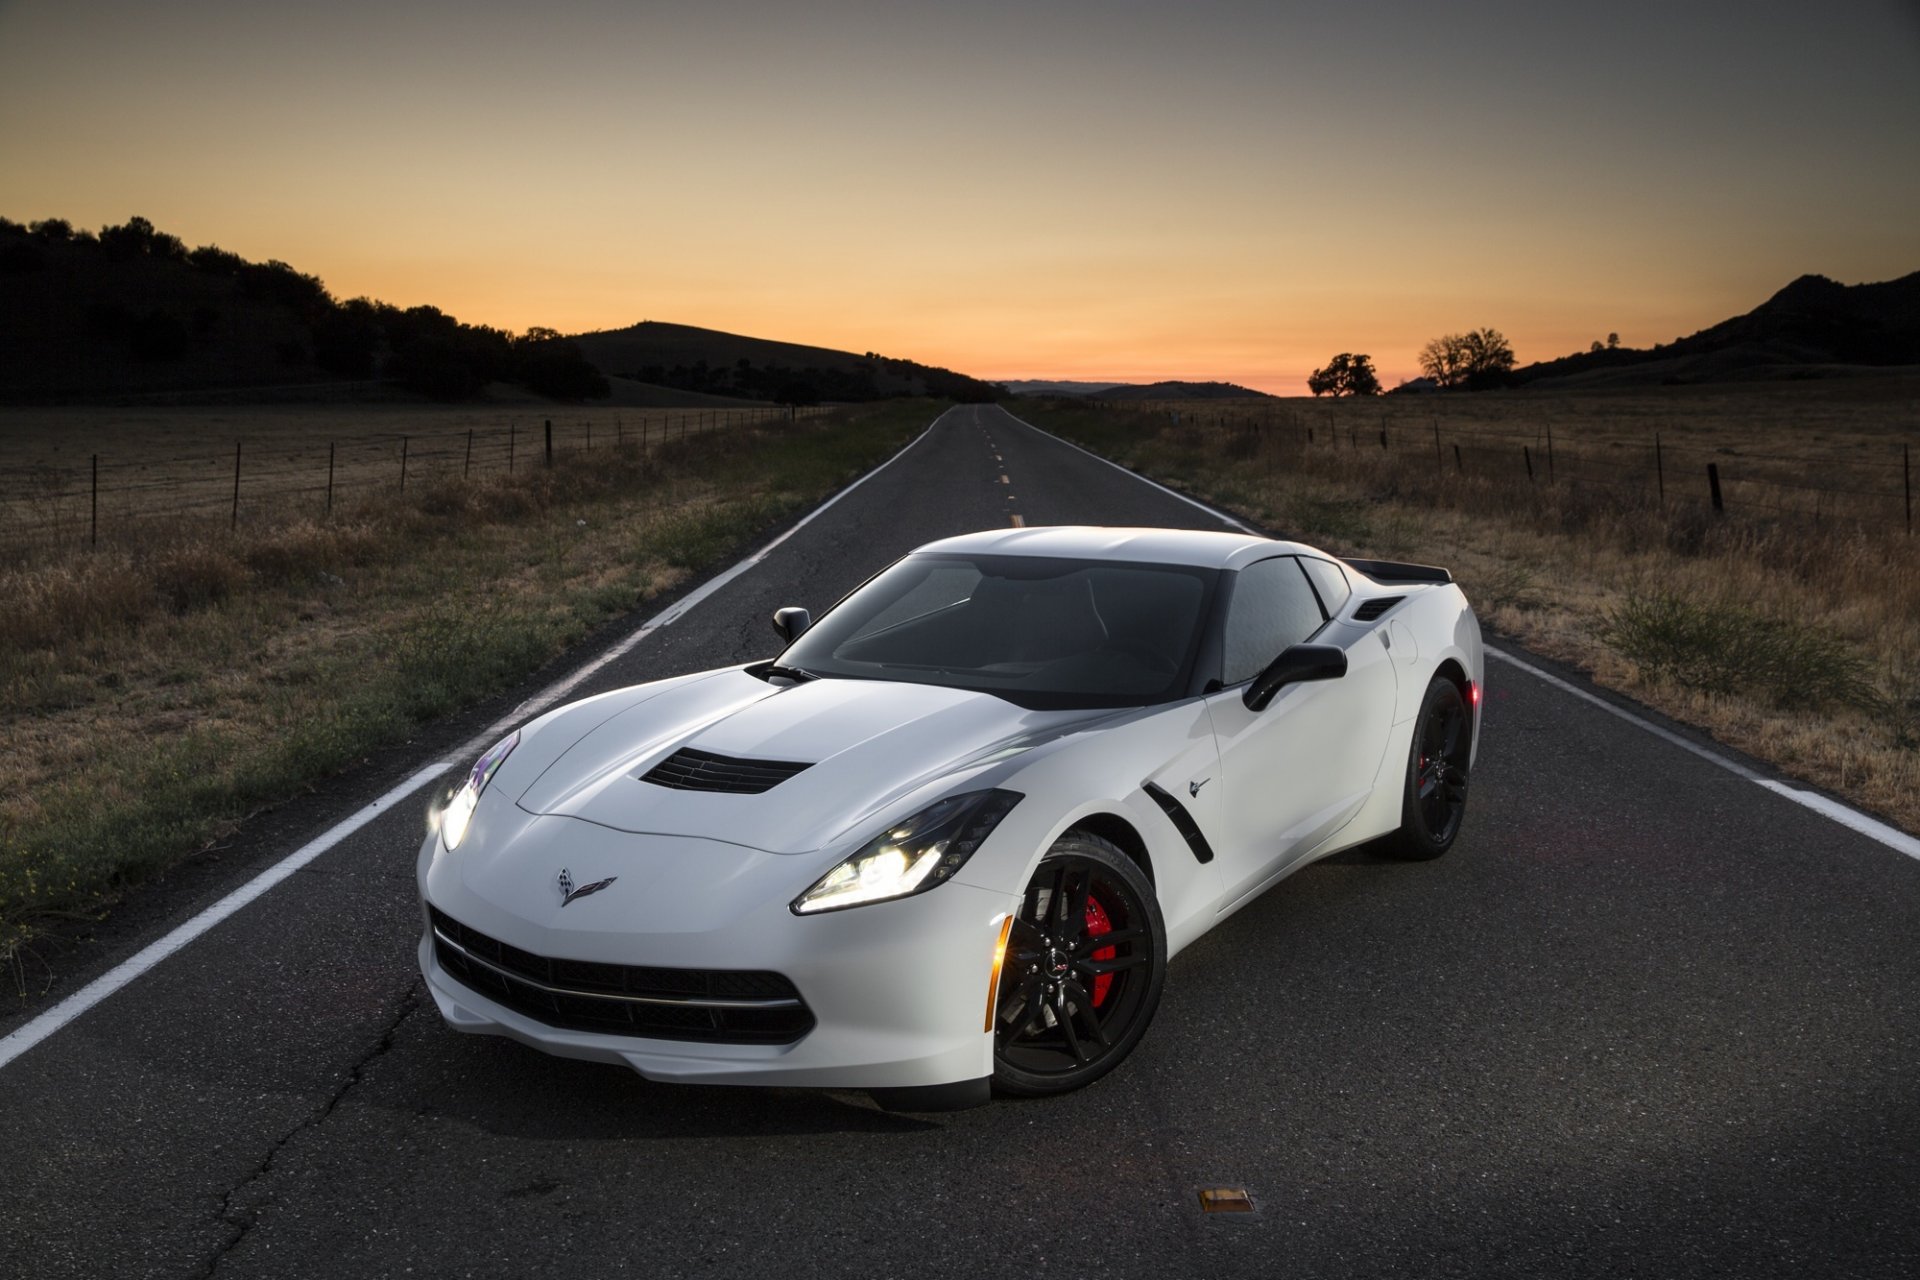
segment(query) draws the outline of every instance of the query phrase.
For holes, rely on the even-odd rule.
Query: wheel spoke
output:
[[[1115,974],[1145,965],[1149,957],[1142,954],[1137,954],[1108,960],[1080,959],[1075,962],[1075,968],[1081,972],[1093,977]]]
[[[1066,995],[1072,997],[1074,1012],[1085,1016],[1090,1037],[1103,1049],[1111,1048],[1110,1042],[1094,1008],[1091,996],[1079,982],[1070,979],[1062,985]]]
[[[1074,1028],[1072,1013],[1068,1006],[1067,992],[1063,986],[1053,1006],[1058,1027],[1064,1035],[1066,1042],[1076,1061],[1081,1064],[1088,1063],[1091,1059]]]
[[[1088,953],[1112,947],[1118,947],[1144,940],[1146,936],[1143,931],[1135,929],[1117,929],[1101,935],[1088,935],[1078,940],[1072,949],[1075,954]]]
[[[1044,1017],[1047,1007],[1045,1001],[1039,998],[1042,994],[1038,980],[1032,984],[1032,991],[1025,1006],[1016,1016],[1018,1020],[1012,1033],[1015,1040],[1024,1039],[1031,1035],[1042,1033],[1046,1030]]]
[[[1083,868],[1073,883],[1075,887],[1069,892],[1066,913],[1063,920],[1062,935],[1076,935],[1085,931],[1089,897],[1091,889],[1092,875],[1091,871]]]

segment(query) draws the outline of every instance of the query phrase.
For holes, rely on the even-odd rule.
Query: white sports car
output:
[[[1459,832],[1477,740],[1483,653],[1476,617],[1445,569],[1332,557],[1302,545],[1222,532],[1062,527],[1002,529],[935,541],[883,569],[813,623],[803,609],[780,609],[773,622],[788,644],[778,658],[625,688],[557,708],[492,747],[436,810],[417,863],[425,926],[418,961],[445,1020],[459,1030],[507,1036],[556,1055],[622,1063],[653,1080],[869,1089],[884,1106],[924,1111],[1079,1088],[1117,1066],[1149,1027],[1171,956],[1306,862],[1368,841],[1407,859],[1444,854]]]

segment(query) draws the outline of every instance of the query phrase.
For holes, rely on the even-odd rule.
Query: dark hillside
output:
[[[1231,383],[1205,382],[1164,381],[1151,384],[1118,386],[1098,393],[1098,398],[1104,400],[1135,400],[1148,401],[1270,398],[1264,393]]]
[[[710,395],[786,403],[869,400],[924,395],[970,402],[993,400],[1004,389],[948,370],[899,359],[782,342],[669,323],[646,321],[625,329],[576,335],[571,339],[605,375]]]
[[[1892,281],[1846,286],[1822,276],[1804,275],[1751,311],[1670,343],[1647,349],[1619,348],[1580,353],[1518,369],[1513,377],[1521,384],[1605,386],[1827,376],[1868,369],[1920,365],[1920,271]]]

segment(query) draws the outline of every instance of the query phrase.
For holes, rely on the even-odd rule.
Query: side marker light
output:
[[[1010,912],[1002,922],[993,956],[983,1031],[993,1032],[999,984],[1010,933],[1015,918]]]

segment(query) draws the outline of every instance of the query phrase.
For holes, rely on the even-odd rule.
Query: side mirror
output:
[[[1263,710],[1284,687],[1293,683],[1334,679],[1345,676],[1348,668],[1347,653],[1337,646],[1317,644],[1297,644],[1283,651],[1247,685],[1242,695],[1244,705],[1255,712]]]
[[[801,607],[784,607],[775,611],[772,617],[773,628],[789,645],[810,627],[812,620],[808,610]]]

